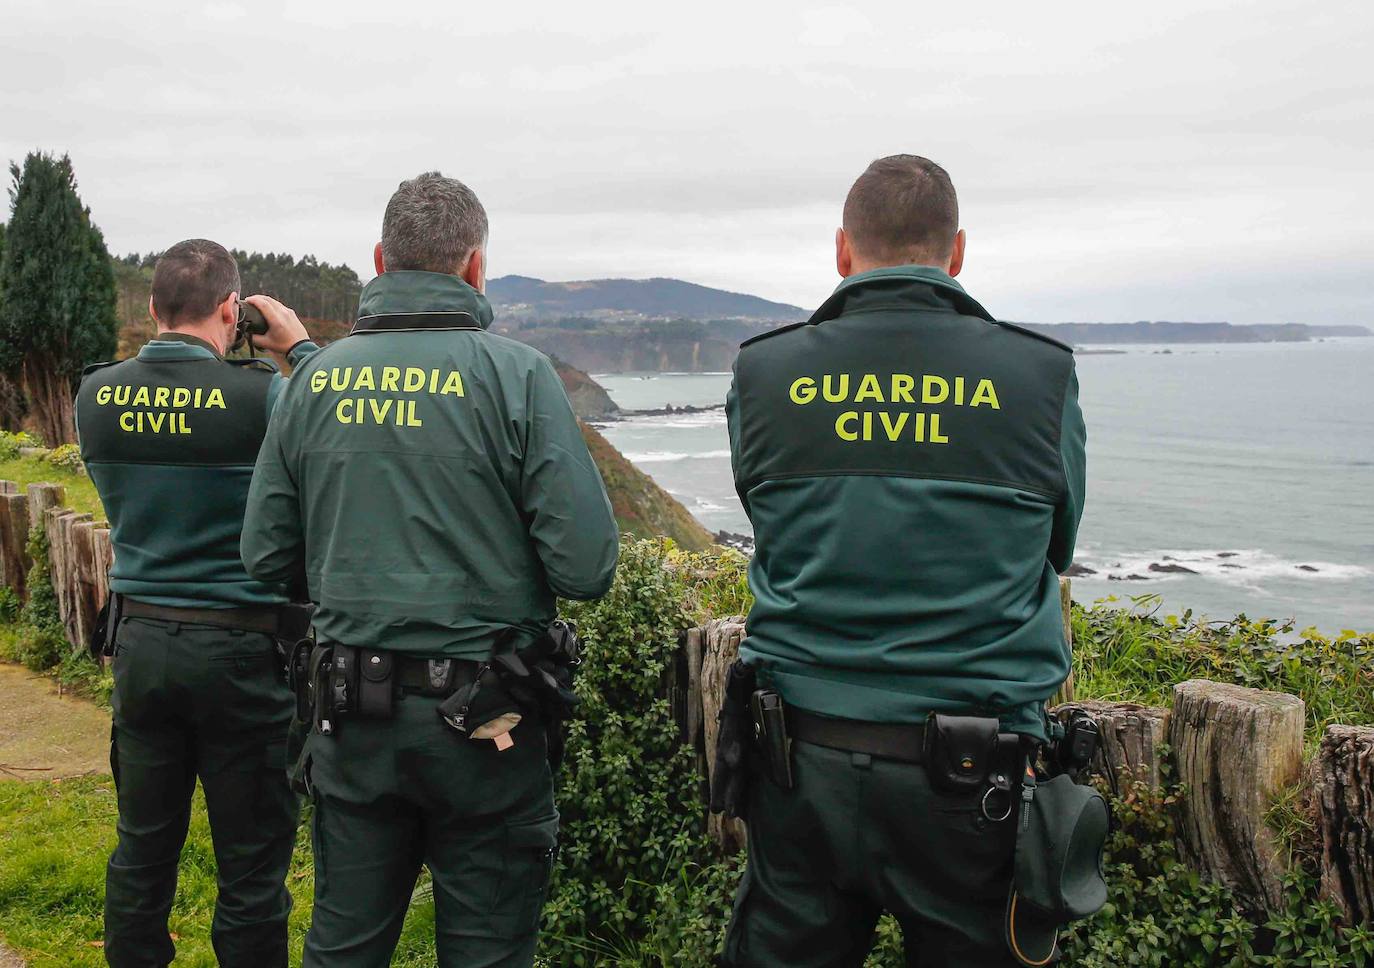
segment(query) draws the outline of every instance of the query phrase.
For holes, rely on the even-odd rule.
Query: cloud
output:
[[[997,1],[953,12],[897,1],[850,6],[715,2],[673,8],[624,2],[577,6],[531,3],[477,10],[434,2],[216,2],[201,8],[151,0],[138,12],[87,0],[70,7],[30,4],[8,11],[0,46],[0,156],[14,160],[36,147],[72,153],[84,197],[116,251],[157,249],[182,236],[209,235],[243,247],[308,252],[365,270],[387,196],[401,178],[435,167],[472,183],[492,213],[493,268],[553,278],[671,275],[810,306],[834,285],[831,239],[846,189],[871,158],[901,150],[931,155],[953,172],[972,245],[966,282],[995,311],[1012,318],[1189,318],[1374,322],[1357,278],[1374,246],[1374,221],[1356,215],[1368,202],[1367,172],[1374,168],[1374,131],[1365,121],[1374,79],[1359,51],[1374,34],[1374,9],[1215,0],[1127,9],[1071,0],[1050,9]]]

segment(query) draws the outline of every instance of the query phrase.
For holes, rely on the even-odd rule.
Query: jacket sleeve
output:
[[[297,484],[284,442],[289,422],[289,403],[275,408],[256,462],[249,490],[241,539],[241,559],[249,575],[262,582],[288,583],[297,578],[304,563],[303,529]]]
[[[740,439],[741,427],[740,404],[738,388],[739,374],[739,357],[737,356],[733,367],[732,380],[726,399],[725,410],[731,457],[732,472],[737,492],[747,517],[752,521],[747,493],[741,487],[741,448]]]
[[[561,597],[579,600],[597,599],[608,591],[614,578],[619,548],[617,525],[599,472],[591,456],[561,382],[550,362],[541,357],[527,387],[525,451],[521,471],[521,501],[529,523],[529,531],[553,591]]]
[[[1086,428],[1078,397],[1078,383],[1075,369],[1071,366],[1064,398],[1060,437],[1060,454],[1065,480],[1064,495],[1056,506],[1048,556],[1051,565],[1061,575],[1072,564],[1077,533],[1084,507],[1086,484]]]

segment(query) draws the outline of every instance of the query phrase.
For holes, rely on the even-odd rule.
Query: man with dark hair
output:
[[[456,180],[431,172],[400,184],[387,207],[374,257],[377,276],[363,291],[354,333],[312,356],[295,374],[274,417],[254,475],[241,551],[250,575],[275,582],[305,567],[319,645],[312,659],[314,726],[296,773],[314,798],[315,904],[303,968],[381,968],[390,962],[422,864],[432,875],[439,965],[515,968],[532,965],[540,915],[556,851],[558,829],[548,743],[557,744],[557,710],[540,700],[525,660],[548,639],[556,598],[592,599],[608,591],[619,552],[616,521],[559,379],[548,359],[532,348],[487,332],[493,313],[484,295],[487,215],[471,189]]]
[[[735,695],[751,695],[759,740],[744,797],[722,785],[715,804],[748,815],[749,857],[726,942],[726,965],[837,968],[863,965],[881,912],[893,912],[903,929],[908,964],[934,968],[1016,965],[1004,934],[1019,794],[1028,751],[1047,737],[1046,701],[1067,676],[1071,661],[1062,630],[1057,575],[1069,567],[1084,499],[1085,433],[1070,347],[993,318],[955,281],[966,252],[954,190],[946,171],[924,158],[901,154],[876,161],[853,183],[836,236],[836,263],[843,282],[808,321],[746,341],[738,357],[726,407],[736,487],[756,533],[749,580],[754,596]]]
[[[107,634],[99,645],[112,659],[114,679],[111,760],[118,796],[118,840],[107,870],[104,955],[116,968],[167,965],[176,953],[167,926],[197,777],[203,786],[218,868],[219,894],[212,927],[213,945],[220,965],[265,968],[287,965],[287,916],[291,905],[284,881],[294,841],[299,806],[286,780],[285,745],[292,706],[277,649],[279,639],[298,634],[306,623],[289,605],[285,581],[258,581],[245,572],[238,551],[249,481],[271,412],[286,381],[266,360],[226,360],[239,332],[241,283],[235,259],[220,244],[195,238],[170,247],[156,263],[149,308],[159,333],[132,360],[89,367],[78,392],[76,412],[81,454],[110,521],[114,557]],[[267,296],[248,298],[269,323],[257,344],[298,364],[316,349],[293,311]]]

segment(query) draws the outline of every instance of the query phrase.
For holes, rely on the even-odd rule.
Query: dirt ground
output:
[[[109,712],[86,700],[60,694],[56,683],[17,665],[0,662],[0,780],[49,780],[109,770]],[[25,962],[0,940],[0,968],[24,968]]]
[[[10,663],[0,663],[0,779],[48,780],[109,770],[109,712],[85,700],[59,694],[57,685],[51,680]],[[0,968],[9,968],[1,951]]]

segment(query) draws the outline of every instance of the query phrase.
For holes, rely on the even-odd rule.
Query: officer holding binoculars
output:
[[[118,842],[107,866],[104,955],[115,968],[168,965],[176,951],[167,929],[196,780],[203,785],[218,869],[219,891],[211,937],[220,965],[265,968],[287,965],[287,917],[292,902],[284,884],[298,820],[298,804],[285,779],[285,749],[292,705],[279,658],[279,642],[298,638],[309,624],[308,611],[290,605],[286,580],[258,581],[247,574],[238,555],[245,503],[258,449],[286,381],[267,360],[226,360],[252,323],[259,345],[298,364],[316,350],[293,311],[265,295],[240,302],[241,281],[233,255],[214,242],[195,238],[170,247],[155,264],[149,309],[159,331],[131,360],[88,368],[78,393],[76,411],[81,453],[110,521],[114,563],[110,576],[111,598],[95,648],[113,658],[111,765],[118,792]]]

